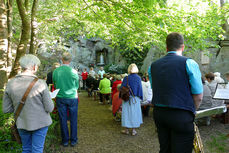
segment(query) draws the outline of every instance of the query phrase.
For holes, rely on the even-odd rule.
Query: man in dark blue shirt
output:
[[[151,67],[149,69],[149,75],[151,79],[153,93],[153,97],[152,102],[154,105],[154,118],[157,129],[160,146],[160,153],[192,153],[193,146],[194,132],[194,127],[193,123],[195,115],[194,115],[196,110],[199,106],[202,99],[203,88],[201,80],[201,75],[198,64],[193,60],[181,55],[184,50],[184,39],[182,35],[174,32],[169,34],[166,39],[167,55],[152,63]]]

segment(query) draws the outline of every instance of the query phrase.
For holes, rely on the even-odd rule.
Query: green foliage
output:
[[[228,145],[227,145],[229,141],[229,139],[226,135],[219,132],[218,131],[217,136],[212,136],[210,141],[207,142],[207,146],[208,146],[210,152],[221,153],[225,153],[229,151],[228,149]]]
[[[148,48],[152,45],[158,46],[159,50],[165,50],[165,46],[164,42],[168,33],[176,31],[184,34],[186,42],[186,49],[189,51],[204,50],[211,45],[206,39],[217,40],[222,38],[217,37],[223,32],[221,25],[224,22],[226,7],[222,8],[213,3],[204,3],[206,1],[201,1],[198,3],[193,3],[184,1],[168,5],[165,0],[146,0],[142,1],[136,0],[122,0],[118,1],[114,0],[105,0],[101,1],[87,0],[59,0],[55,3],[51,0],[44,1],[41,1],[39,12],[38,20],[41,24],[40,33],[41,33],[40,38],[44,39],[52,44],[57,40],[61,40],[61,37],[76,39],[79,35],[89,37],[99,37],[103,39],[111,41],[113,46],[119,47],[121,52],[126,59],[135,62],[139,65],[148,50],[144,50],[141,48]],[[202,13],[197,6],[203,3],[206,5],[206,8]]]
[[[2,102],[0,99],[0,117],[1,115],[0,124],[0,153],[20,153],[22,150],[22,146],[18,144],[14,141],[12,141],[11,133],[9,128],[12,123],[13,115],[11,114],[3,114],[2,109]],[[56,146],[60,146],[55,144],[60,142],[60,137],[59,123],[58,114],[51,114],[52,119],[53,123],[49,126],[49,129],[46,138],[45,146],[44,150],[47,152],[56,152],[60,149]],[[52,146],[56,145],[55,146],[55,147]]]
[[[44,148],[45,152],[49,153],[54,152],[52,153],[57,152],[58,152],[60,145],[55,145],[58,144],[59,144],[61,140],[59,139],[61,138],[60,134],[59,123],[59,119],[58,114],[55,114],[51,113],[52,123],[49,127],[49,128],[46,138],[45,146]]]
[[[125,43],[123,46],[120,46],[120,50],[121,54],[126,60],[128,65],[132,64],[130,63],[134,63],[140,68],[142,66],[144,59],[146,56],[148,52],[150,46],[146,46],[146,45],[140,48],[130,48],[126,46],[125,47]]]
[[[124,67],[119,65],[113,64],[108,64],[110,65],[106,65],[104,68],[104,69],[106,73],[117,74],[123,74],[127,72],[127,67]]]
[[[112,46],[118,47],[123,56],[128,60],[136,62],[140,67],[141,61],[146,54],[148,50],[143,50],[143,48],[148,48],[153,45],[157,47],[159,51],[165,51],[165,39],[168,33],[173,32],[179,32],[184,35],[186,42],[186,51],[193,52],[201,50],[206,50],[211,44],[209,40],[213,41],[216,40],[224,39],[222,35],[224,31],[221,26],[229,16],[228,5],[227,3],[223,8],[217,5],[211,0],[190,1],[180,0],[173,1],[161,0],[104,0],[100,1],[90,0],[56,0],[55,3],[51,0],[42,0],[39,4],[37,15],[37,20],[39,24],[38,39],[41,40],[50,46],[50,48],[54,47],[57,41],[61,42],[65,39],[71,39],[77,41],[77,36],[85,36],[88,38],[95,37],[99,37],[112,43]],[[14,14],[14,21],[13,26],[15,43],[20,35],[20,22],[17,9]]]
[[[3,114],[2,109],[2,100],[0,100],[0,118],[1,116],[0,123],[0,152],[14,153],[18,153],[22,151],[21,149],[21,145],[17,144],[14,140],[13,142],[12,139],[9,127],[10,127],[12,120],[13,117],[12,114]]]

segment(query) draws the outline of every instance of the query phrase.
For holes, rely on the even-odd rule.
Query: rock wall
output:
[[[110,44],[99,38],[94,38],[88,39],[84,37],[78,37],[77,41],[70,40],[63,43],[65,50],[69,51],[73,55],[73,59],[71,65],[72,67],[77,68],[81,71],[86,67],[87,71],[92,64],[95,68],[95,71],[98,71],[99,67],[98,62],[97,51],[105,51],[107,55],[103,58],[106,62],[104,66],[110,64],[115,64],[121,66],[126,66],[126,61],[121,55],[117,48],[110,48]],[[209,48],[208,50],[209,56],[203,57],[203,53],[197,51],[193,53],[184,53],[185,56],[193,58],[199,65],[202,73],[204,75],[209,72],[219,72],[223,75],[229,71],[229,41],[221,41],[220,43],[221,49],[215,48]],[[46,72],[50,70],[52,63],[57,62],[61,62],[61,57],[62,51],[53,49],[53,52],[48,52],[46,47],[41,48],[39,52],[42,56],[42,58],[45,64],[41,67],[41,71],[45,71]],[[148,71],[148,68],[151,64],[154,61],[166,54],[166,52],[158,50],[156,47],[152,47],[149,51],[145,59],[144,59],[142,67],[139,68],[140,72],[144,73]],[[213,42],[213,44],[217,44],[220,42]]]
[[[95,69],[95,71],[98,71],[99,67],[114,63],[116,62],[113,60],[118,60],[116,61],[121,62],[113,56],[118,53],[116,52],[115,52],[113,48],[111,48],[109,43],[99,38],[94,38],[88,39],[84,37],[79,37],[78,36],[77,41],[71,40],[66,41],[64,40],[63,39],[61,43],[59,42],[51,48],[47,47],[45,44],[39,47],[38,54],[39,54],[41,59],[43,59],[43,64],[41,67],[41,71],[46,71],[44,72],[50,71],[50,67],[51,69],[53,62],[57,62],[61,63],[61,55],[64,50],[69,52],[72,54],[73,58],[71,63],[70,64],[73,68],[78,69],[82,71],[85,67],[88,71],[90,66],[93,66]],[[100,65],[98,65],[98,55],[96,54],[103,52],[104,54],[103,56],[104,64]]]
[[[85,68],[89,69],[90,66],[95,66],[93,67],[97,70],[100,67],[100,65],[98,65],[98,55],[96,54],[103,52],[104,54],[103,56],[105,64],[101,66],[105,66],[105,65],[113,63],[113,55],[114,51],[109,45],[109,43],[108,43],[103,40],[99,38],[94,38],[88,39],[81,37],[79,37],[77,41],[70,41],[69,43],[70,49],[69,47],[69,52],[73,55],[72,66],[75,67],[79,68],[81,70]]]
[[[222,77],[225,78],[224,74],[227,72],[229,72],[229,40],[224,40],[226,41],[221,41],[220,44],[221,48],[219,49],[218,50],[218,51],[212,53],[214,53],[210,59],[209,68],[209,72],[220,72]]]

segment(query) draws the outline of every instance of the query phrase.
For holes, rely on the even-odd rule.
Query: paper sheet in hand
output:
[[[229,99],[229,89],[217,89],[213,98],[216,99]]]
[[[50,92],[50,95],[52,99],[56,97],[60,89],[57,89],[52,92]]]

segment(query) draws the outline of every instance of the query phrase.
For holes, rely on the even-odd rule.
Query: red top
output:
[[[115,116],[116,113],[119,109],[122,103],[122,99],[120,98],[119,97],[119,92],[116,92],[113,97],[112,102],[112,111]]]
[[[113,83],[112,88],[112,98],[113,100],[113,95],[117,92],[117,88],[118,84],[121,84],[123,82],[121,80],[117,80]]]
[[[82,72],[82,74],[81,75],[83,80],[86,80],[88,76],[88,73],[86,72]]]

